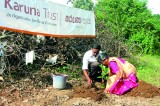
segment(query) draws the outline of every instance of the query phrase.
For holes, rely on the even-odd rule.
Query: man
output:
[[[101,75],[101,68],[99,67],[100,63],[98,62],[99,54],[101,51],[100,52],[101,46],[98,44],[94,44],[96,45],[93,45],[92,49],[87,51],[84,55],[83,58],[83,63],[82,67],[83,73],[88,83],[88,85],[91,85],[93,83],[93,79],[94,80],[98,79],[96,78]]]

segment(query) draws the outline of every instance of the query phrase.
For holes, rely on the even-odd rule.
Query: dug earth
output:
[[[29,82],[31,81],[22,81],[17,84],[7,85],[3,88],[2,86],[0,89],[0,106],[136,106],[160,106],[160,88],[157,87],[147,83],[143,81],[139,81],[139,85],[137,88],[133,89],[125,94],[121,96],[119,96],[112,94],[106,94],[104,93],[102,88],[100,88],[101,83],[95,83],[94,86],[89,87],[85,81],[77,81],[71,80],[67,82],[66,89],[62,90],[55,89],[51,86],[53,85],[46,86],[42,88],[38,88],[34,86]],[[21,86],[24,85],[23,87]]]

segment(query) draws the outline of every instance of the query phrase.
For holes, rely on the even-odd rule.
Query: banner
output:
[[[48,0],[0,0],[0,17],[1,15],[0,24],[0,29],[4,29],[30,34],[35,34],[35,35],[39,34],[47,36],[60,37],[95,37],[95,22],[94,13],[93,11],[89,11],[76,8],[69,7],[62,5],[54,3]]]

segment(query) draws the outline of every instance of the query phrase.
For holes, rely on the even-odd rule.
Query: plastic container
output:
[[[52,74],[53,82],[53,88],[58,89],[65,89],[66,85],[66,81],[68,77],[68,75],[62,74]]]

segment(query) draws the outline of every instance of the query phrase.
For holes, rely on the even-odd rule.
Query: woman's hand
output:
[[[104,91],[104,93],[110,94],[109,88],[106,88]]]

